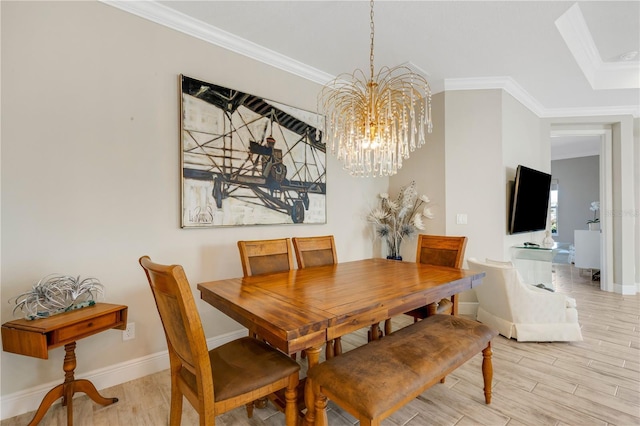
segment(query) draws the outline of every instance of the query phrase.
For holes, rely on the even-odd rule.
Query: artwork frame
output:
[[[295,224],[326,224],[326,147],[319,129],[323,118],[315,113],[180,74],[179,78],[180,98],[181,227],[186,228]]]

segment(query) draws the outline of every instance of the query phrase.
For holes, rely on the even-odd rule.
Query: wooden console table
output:
[[[75,392],[84,392],[94,401],[102,405],[108,405],[118,401],[118,398],[105,398],[100,395],[91,381],[84,379],[75,380],[74,375],[76,364],[75,346],[77,340],[114,328],[122,330],[126,329],[127,319],[127,306],[102,303],[98,303],[93,306],[83,308],[46,318],[34,320],[19,319],[8,322],[2,325],[2,343],[4,351],[48,360],[48,350],[64,345],[66,352],[63,365],[65,376],[64,382],[50,390],[45,396],[29,425],[37,425],[42,419],[51,405],[58,399],[62,397],[62,405],[67,407],[67,424],[71,426],[73,422],[73,410],[72,400]]]

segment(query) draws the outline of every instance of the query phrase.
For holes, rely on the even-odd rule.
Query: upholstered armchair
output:
[[[539,342],[560,341],[581,341],[582,337],[575,300],[563,294],[552,292],[523,283],[516,268],[508,262],[498,262],[488,260],[484,262],[472,258],[467,260],[469,269],[485,271],[486,275],[481,285],[475,288],[479,304],[476,320],[495,328],[502,335],[508,338],[514,338],[518,341],[535,341]]]

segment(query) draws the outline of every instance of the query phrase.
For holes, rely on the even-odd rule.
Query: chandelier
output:
[[[374,21],[373,0],[370,0],[370,73],[368,79],[360,68],[351,73],[342,74],[324,86],[318,97],[318,108],[325,115],[323,128],[325,137],[332,152],[343,163],[344,167],[351,175],[364,177],[381,176],[393,176],[401,168],[403,159],[408,159],[411,152],[425,144],[425,128],[428,133],[432,132],[431,107],[431,89],[426,79],[406,66],[399,66],[392,68],[384,67],[375,75],[374,70]]]

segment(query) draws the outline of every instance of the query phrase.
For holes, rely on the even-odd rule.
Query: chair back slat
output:
[[[293,256],[291,250],[290,238],[284,238],[282,239],[261,240],[249,241],[238,241],[238,246],[240,253],[244,276],[249,276],[293,270]]]
[[[337,254],[333,235],[328,236],[306,237],[296,237],[292,238],[297,262],[300,269],[309,267],[329,265],[337,263]]]
[[[416,261],[420,263],[438,266],[446,266],[458,268],[462,267],[467,240],[467,237],[461,236],[441,236],[420,234],[418,238]]]

